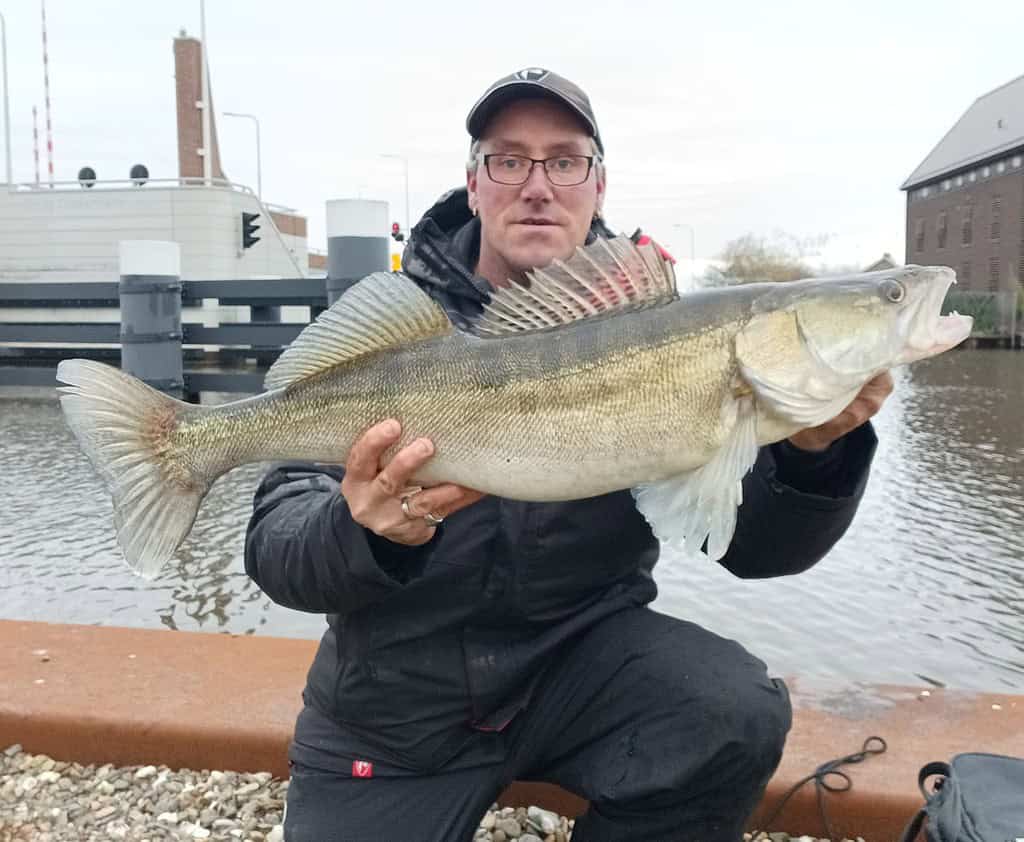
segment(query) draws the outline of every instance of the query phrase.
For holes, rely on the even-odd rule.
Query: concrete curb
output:
[[[11,621],[0,621],[0,748],[19,742],[26,750],[80,763],[163,764],[173,768],[267,771],[287,777],[286,753],[316,641]],[[921,765],[972,750],[1024,756],[1024,698],[933,689],[923,696],[920,688],[862,685],[843,688],[800,680],[789,680],[796,715],[783,760],[754,819],[755,827],[765,820],[791,786],[826,761],[860,750],[866,738],[877,734],[888,742],[888,752],[843,768],[854,781],[851,791],[826,794],[825,803],[835,834],[879,842],[891,842],[920,805],[916,774]],[[586,802],[562,790],[545,784],[517,782],[500,798],[503,804],[537,804],[567,815],[579,814]],[[812,783],[806,785],[788,803],[770,828],[825,836]]]

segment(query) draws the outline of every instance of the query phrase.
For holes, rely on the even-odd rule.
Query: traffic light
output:
[[[262,239],[255,235],[261,226],[255,224],[261,214],[256,213],[242,212],[242,248],[246,250]]]
[[[405,238],[401,230],[400,224],[397,221],[392,223],[391,230],[391,235],[394,240],[398,242],[403,242]]]

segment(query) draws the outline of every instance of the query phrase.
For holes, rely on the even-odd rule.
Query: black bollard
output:
[[[180,246],[175,242],[135,240],[119,242],[120,266],[119,290],[121,321],[121,369],[151,386],[180,399],[184,390],[182,351],[180,257]]]

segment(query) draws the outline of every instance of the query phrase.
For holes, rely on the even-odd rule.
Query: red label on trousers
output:
[[[353,760],[352,765],[352,777],[365,778],[371,778],[373,775],[373,766],[372,762],[360,760]]]

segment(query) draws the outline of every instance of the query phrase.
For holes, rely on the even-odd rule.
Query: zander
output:
[[[759,447],[838,416],[870,378],[886,369],[941,353],[968,338],[971,318],[939,313],[955,274],[945,267],[916,267],[790,283],[741,285],[679,294],[670,265],[652,245],[636,246],[627,237],[598,241],[493,293],[478,318],[465,329],[455,328],[439,305],[405,275],[377,273],[359,282],[303,332],[269,370],[262,395],[211,408],[180,402],[107,365],[78,359],[61,362],[58,369],[65,419],[112,495],[118,542],[130,566],[148,577],[158,573],[190,531],[203,498],[219,476],[244,463],[294,458],[342,465],[354,440],[371,425],[391,416],[401,422],[404,436],[395,449],[423,435],[433,440],[436,454],[416,479],[419,484],[451,482],[503,497],[532,501],[577,499],[628,488],[659,539],[720,559],[733,536],[743,477],[753,464]]]

